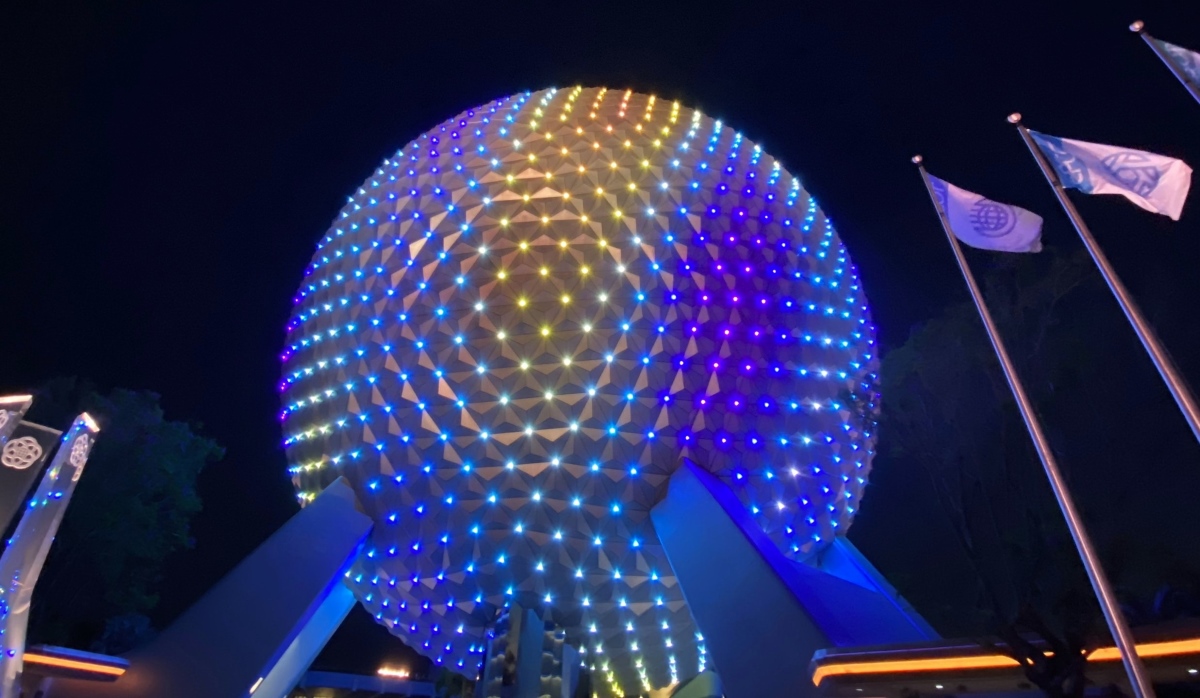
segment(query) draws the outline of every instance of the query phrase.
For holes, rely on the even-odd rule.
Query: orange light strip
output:
[[[114,676],[121,676],[127,671],[124,667],[70,659],[53,656],[30,653],[25,653],[24,661],[30,663],[103,674]]]
[[[101,430],[94,420],[88,413],[84,412],[80,416],[84,421],[86,426],[92,431],[97,433]]]
[[[1200,637],[1191,639],[1140,644],[1136,646],[1138,655],[1143,658],[1148,657],[1174,656],[1182,654],[1200,653]],[[1095,661],[1116,661],[1120,659],[1120,654],[1116,647],[1107,647],[1098,649],[1089,655],[1089,659]]]
[[[1010,657],[992,654],[961,657],[930,658],[905,660],[884,660],[865,662],[851,662],[819,666],[813,673],[813,685],[818,685],[827,676],[892,673],[925,672],[943,670],[986,669],[1019,667],[1018,663]]]
[[[818,666],[812,677],[814,685],[819,685],[823,679],[830,676],[890,673],[902,673],[1019,667],[1019,663],[1005,655],[987,654],[982,655],[902,660],[889,660],[837,663]],[[1138,655],[1143,658],[1173,656],[1187,654],[1200,653],[1200,637],[1182,640],[1137,644]],[[1090,661],[1116,661],[1120,659],[1120,654],[1116,647],[1105,647],[1096,650],[1088,656]]]

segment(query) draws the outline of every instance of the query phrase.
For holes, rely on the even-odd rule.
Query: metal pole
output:
[[[1200,442],[1200,406],[1188,388],[1185,380],[1173,363],[1163,345],[1098,245],[1067,194],[1057,174],[1049,164],[1023,124],[1019,112],[1008,116],[1009,122],[1014,124],[1084,243],[1085,247],[1099,269],[1104,279],[1166,384],[1196,439]]]
[[[922,164],[922,158],[918,155],[912,159],[917,165],[969,290],[1017,403],[1068,527],[1116,645],[1120,652],[1135,698],[1155,698],[1155,692],[1138,654],[1130,630],[1121,614],[1117,601],[1062,476],[1042,428],[975,280]]]
[[[1144,29],[1144,22],[1139,20],[1132,23],[1129,27],[1130,31],[1138,34],[1168,68],[1172,73],[1185,87],[1197,102],[1200,103],[1200,87],[1183,72],[1175,61],[1171,59]]]

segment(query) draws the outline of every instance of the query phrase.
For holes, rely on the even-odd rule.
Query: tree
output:
[[[443,668],[437,675],[434,688],[436,698],[471,698],[474,694],[474,682],[456,672]]]
[[[171,552],[190,546],[189,521],[202,508],[195,482],[203,467],[222,458],[224,451],[214,440],[198,435],[200,426],[166,419],[156,393],[118,389],[101,396],[91,385],[70,378],[53,380],[37,392],[29,420],[62,429],[78,412],[89,411],[102,429],[60,529],[35,592],[30,627],[30,643],[50,643],[120,653],[147,639],[152,632],[145,614],[158,603],[156,586],[161,580],[164,561]]]
[[[883,394],[881,442],[891,456],[923,471],[974,577],[978,610],[988,628],[1006,642],[1002,648],[1023,664],[1029,679],[1050,695],[1066,698],[1082,695],[1086,646],[1106,636],[1082,569],[1025,428],[973,304],[959,302],[913,332],[906,343],[885,355],[882,368]],[[1004,256],[983,275],[985,296],[1019,372],[1047,426],[1056,451],[1056,396],[1060,391],[1077,388],[1093,377],[1097,360],[1080,327],[1088,317],[1076,307],[1095,299],[1086,256],[1050,253],[1038,256]]]

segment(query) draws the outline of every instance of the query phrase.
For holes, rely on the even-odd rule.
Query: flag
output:
[[[1158,39],[1150,39],[1167,55],[1178,68],[1183,73],[1196,85],[1200,87],[1200,54]]]
[[[1039,252],[1042,248],[1041,241],[1042,217],[1019,207],[999,203],[960,188],[936,177],[928,175],[932,189],[954,235],[965,244],[982,249],[1009,252]]]
[[[1173,220],[1178,220],[1190,187],[1192,169],[1181,160],[1143,151],[1061,138],[1030,131],[1036,143],[1055,168],[1064,187],[1074,188],[1088,194],[1119,194],[1145,210],[1169,216]]]

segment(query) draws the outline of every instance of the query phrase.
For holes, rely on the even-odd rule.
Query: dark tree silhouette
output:
[[[193,544],[188,532],[191,519],[202,508],[195,481],[203,467],[222,458],[224,450],[212,440],[198,435],[200,426],[165,419],[157,394],[120,389],[102,395],[85,383],[69,378],[52,380],[38,392],[28,419],[60,429],[77,413],[86,410],[100,423],[101,431],[85,472],[63,521],[35,592],[30,627],[30,643],[48,643],[120,653],[148,638],[152,632],[146,613],[156,606],[164,561],[170,553]]]
[[[1077,555],[974,306],[961,302],[912,332],[907,342],[884,356],[881,444],[892,456],[915,465],[924,474],[949,523],[962,554],[972,571],[983,625],[1004,642],[996,647],[1020,661],[1030,681],[1054,698],[1078,698],[1084,689],[1085,648],[1106,636]],[[985,294],[1019,372],[1041,413],[1053,415],[1055,392],[1086,377],[1094,362],[1090,349],[1071,328],[1056,327],[1074,317],[1068,306],[1089,294],[1087,261],[1081,256],[1064,256],[1051,252],[1038,258],[1006,256],[983,274]],[[1052,421],[1045,420],[1052,441],[1057,446]]]

